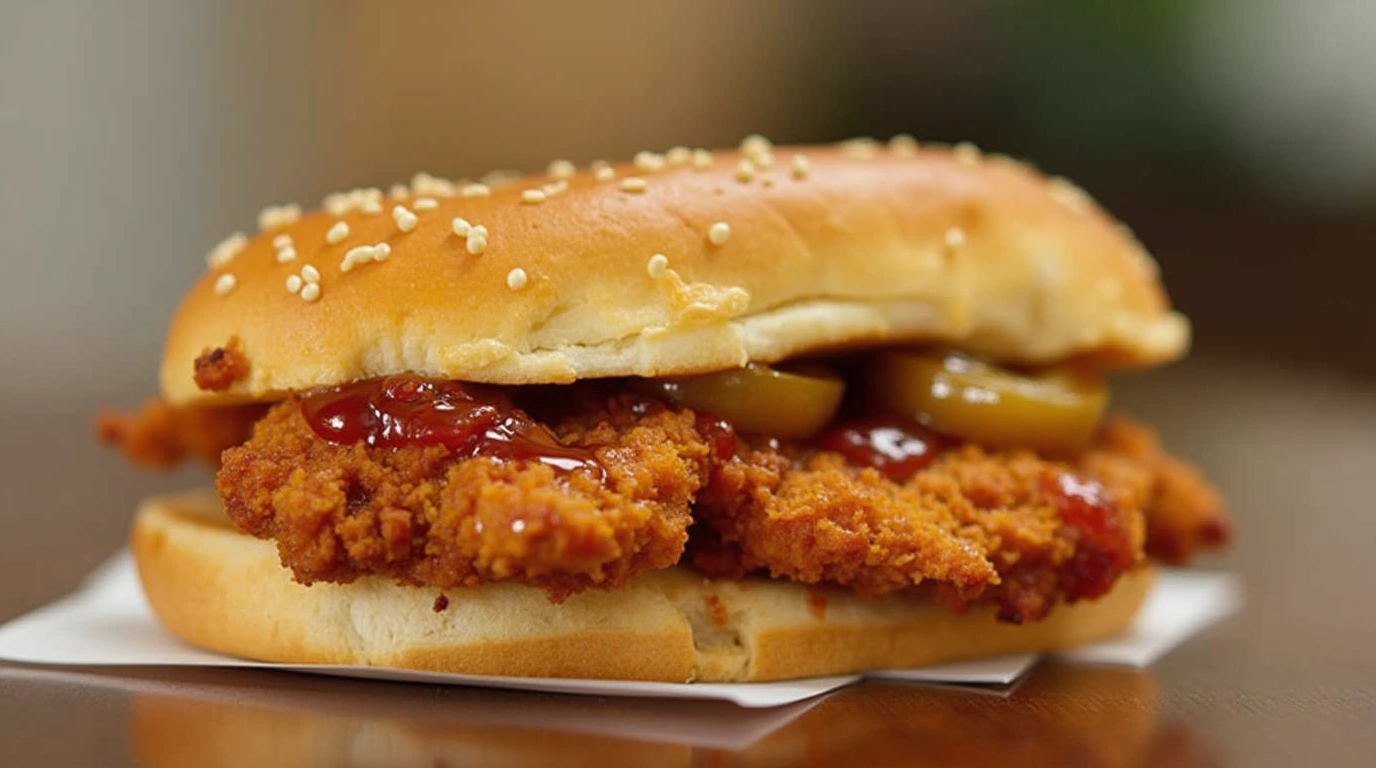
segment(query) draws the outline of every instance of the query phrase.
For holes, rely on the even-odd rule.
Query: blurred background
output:
[[[753,131],[779,142],[813,142],[905,131],[932,140],[970,140],[1073,177],[1129,224],[1158,257],[1176,303],[1196,321],[1196,374],[1153,374],[1125,387],[1122,401],[1146,411],[1190,455],[1222,450],[1205,417],[1223,407],[1265,407],[1248,397],[1248,382],[1290,369],[1286,392],[1302,399],[1310,381],[1337,382],[1361,414],[1370,416],[1376,228],[1376,4],[1338,0],[979,1],[587,0],[577,3],[143,1],[6,3],[0,13],[0,346],[0,499],[0,522],[31,522],[0,540],[0,560],[31,560],[39,588],[0,591],[0,620],[64,589],[119,543],[138,496],[206,477],[198,469],[163,478],[138,473],[91,443],[88,418],[100,405],[134,405],[153,391],[164,324],[181,293],[204,268],[205,251],[233,229],[251,229],[260,206],[292,200],[314,206],[328,190],[402,180],[420,169],[457,178],[500,168],[540,168],[551,158],[625,158],[642,148],[733,145]],[[1244,472],[1214,469],[1236,501]],[[1253,441],[1294,439],[1292,433],[1260,428]],[[1133,392],[1175,392],[1169,404]]]

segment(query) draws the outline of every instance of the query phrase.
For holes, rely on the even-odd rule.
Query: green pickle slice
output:
[[[1061,367],[1028,374],[1015,372],[957,353],[928,353],[908,351],[887,351],[877,355],[869,377],[875,407],[882,412],[913,419],[934,430],[981,445],[1000,448],[1027,448],[1051,452],[1070,452],[1082,447],[1091,440],[1107,406],[1107,389],[1102,379],[1086,372]]]
[[[753,363],[742,368],[691,377],[648,381],[650,388],[671,400],[698,411],[709,413],[727,420],[740,432],[790,439],[806,438],[815,434],[831,422],[839,408],[845,391],[844,381],[822,367],[798,367],[788,371]]]

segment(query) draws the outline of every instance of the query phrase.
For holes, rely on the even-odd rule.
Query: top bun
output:
[[[323,210],[303,215],[293,206],[265,210],[255,238],[232,238],[211,253],[212,268],[187,295],[171,323],[161,374],[164,395],[173,403],[271,400],[298,391],[402,372],[498,384],[562,383],[590,377],[684,375],[777,360],[816,349],[916,342],[949,344],[1005,362],[1035,364],[1075,359],[1105,366],[1146,366],[1178,357],[1188,347],[1188,323],[1170,308],[1152,260],[1132,236],[1068,181],[1046,178],[1024,164],[962,145],[953,149],[857,140],[836,146],[776,147],[754,136],[739,151],[640,153],[634,163],[578,170],[558,161],[545,173],[489,186],[456,184],[424,175],[387,195],[368,189],[329,196]],[[231,344],[248,362],[208,391],[195,381],[196,358]],[[462,237],[458,217],[486,232]]]

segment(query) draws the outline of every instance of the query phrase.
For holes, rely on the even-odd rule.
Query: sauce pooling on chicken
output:
[[[371,447],[442,446],[463,456],[539,462],[561,471],[589,470],[602,477],[604,470],[591,450],[563,445],[551,431],[514,405],[508,393],[500,388],[428,379],[410,373],[358,382],[308,396],[302,400],[303,414],[314,432],[324,440],[338,444],[363,443]]]
[[[841,454],[849,462],[860,467],[873,467],[894,482],[903,482],[932,463],[940,452],[949,446],[951,442],[917,425],[897,419],[880,418],[845,421],[833,426],[814,438],[814,444],[821,449]]]
[[[1071,600],[1098,598],[1107,593],[1119,575],[1133,565],[1137,557],[1130,532],[1123,527],[1121,513],[1108,490],[1097,481],[1066,472],[1044,475],[1042,488],[1054,501],[1062,523],[1077,533],[1078,545],[1069,567],[1067,597]]]

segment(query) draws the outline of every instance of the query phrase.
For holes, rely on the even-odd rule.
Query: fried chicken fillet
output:
[[[605,480],[583,472],[559,473],[543,464],[456,457],[439,445],[381,449],[323,441],[308,424],[296,398],[274,405],[240,445],[238,437],[248,413],[227,410],[216,427],[209,411],[177,412],[155,407],[109,431],[136,460],[164,462],[178,451],[149,449],[153,435],[168,435],[180,452],[208,456],[215,438],[225,450],[216,483],[231,518],[247,533],[275,539],[282,561],[301,582],[345,582],[377,573],[407,584],[455,587],[507,580],[543,587],[556,601],[585,588],[616,588],[634,575],[686,562],[708,576],[735,578],[758,572],[803,583],[840,585],[870,596],[905,590],[934,594],[957,611],[973,603],[994,603],[1003,619],[1016,622],[1041,618],[1058,602],[1097,598],[1146,554],[1173,563],[1226,540],[1230,528],[1218,495],[1193,468],[1163,452],[1151,430],[1119,416],[1107,419],[1092,446],[1068,460],[1052,460],[1028,451],[993,451],[966,444],[943,451],[932,465],[901,482],[846,462],[840,455],[779,441],[741,439],[725,449],[690,410],[633,394],[586,395],[548,422],[561,443],[591,449],[607,472]],[[192,447],[181,433],[200,435]]]
[[[218,465],[221,451],[248,440],[256,423],[268,409],[261,405],[214,408],[188,406],[178,407],[158,399],[148,401],[138,412],[127,414],[108,409],[97,416],[95,427],[97,439],[106,444],[117,447],[131,463],[154,469],[166,469],[192,457],[212,466]]]

